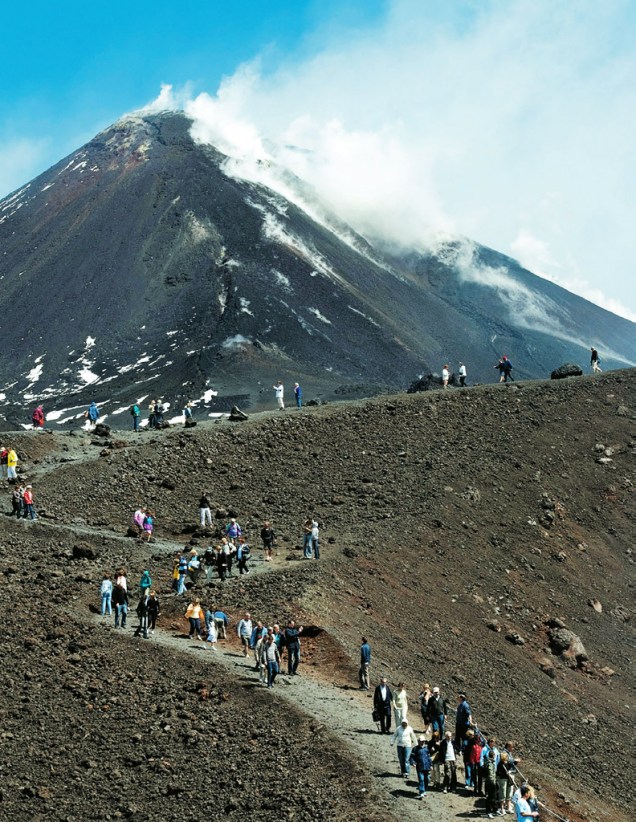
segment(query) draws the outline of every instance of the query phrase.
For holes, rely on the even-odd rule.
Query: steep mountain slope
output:
[[[506,350],[522,377],[542,376],[565,359],[586,360],[589,341],[600,347],[605,366],[636,362],[636,327],[522,270],[507,258],[464,242],[448,245],[434,255],[395,253],[370,244],[333,218],[293,204],[271,189],[230,174],[223,157],[213,147],[195,144],[189,134],[190,122],[180,113],[126,117],[0,204],[0,349],[0,412],[11,421],[24,420],[27,407],[37,400],[58,411],[56,424],[79,412],[88,399],[97,399],[109,414],[123,413],[129,402],[158,393],[178,406],[188,396],[210,409],[226,409],[235,401],[256,408],[270,395],[273,380],[302,381],[307,393],[332,397],[338,389],[366,395],[407,385],[416,374],[464,358],[474,380],[492,379],[492,358]],[[296,180],[297,202],[303,204],[311,194]]]
[[[633,718],[633,424],[635,412],[634,371],[574,381],[395,397],[270,417],[233,427],[227,422],[213,428],[125,438],[128,447],[106,450],[100,460],[59,468],[36,483],[38,501],[49,521],[125,532],[132,507],[140,500],[157,511],[158,534],[206,547],[211,534],[192,534],[199,490],[206,487],[219,509],[234,511],[256,545],[261,520],[271,518],[278,534],[281,560],[288,565],[273,585],[253,576],[237,585],[201,587],[200,592],[237,614],[245,608],[267,618],[295,613],[322,629],[315,674],[354,683],[358,637],[368,635],[374,650],[373,676],[386,672],[393,683],[403,678],[413,698],[423,680],[437,683],[451,699],[459,688],[466,689],[480,725],[501,738],[515,739],[531,779],[607,819],[624,820],[634,788],[624,775],[629,768]],[[323,558],[300,576],[292,576],[302,521],[313,511],[322,520]],[[168,587],[170,568],[162,554],[151,559],[132,544],[122,555],[136,577],[148,562],[154,577]],[[586,653],[578,658],[561,653],[555,619],[581,638]],[[94,600],[99,561],[86,564],[92,587],[85,587],[85,606]],[[20,445],[26,454],[48,438],[25,435]],[[99,452],[87,439],[79,448]],[[31,462],[26,471],[33,477],[39,468]],[[606,755],[614,747],[621,757]]]

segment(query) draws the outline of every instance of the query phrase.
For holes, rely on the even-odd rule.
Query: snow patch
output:
[[[222,348],[231,349],[231,348],[242,347],[240,346],[251,344],[251,339],[239,334],[225,339],[221,344]]]
[[[208,388],[204,393],[200,399],[195,402],[201,401],[205,404],[207,404],[211,401],[213,397],[218,396],[218,391],[213,390]]]
[[[308,308],[307,310],[315,316],[321,321],[326,324],[331,325],[331,321],[321,313],[318,309],[314,308]]]
[[[51,183],[46,185],[41,189],[41,192],[43,192],[49,189],[54,186],[55,183]]]
[[[347,308],[353,312],[361,316],[373,325],[377,327],[380,327],[379,323],[378,323],[372,318],[367,315],[363,312],[350,305],[347,305]]]
[[[29,372],[27,375],[27,379],[30,385],[32,385],[39,380],[43,370],[43,364],[40,362],[41,358],[40,356],[35,362],[37,363]]]
[[[292,291],[291,282],[289,278],[285,275],[276,269],[272,269],[272,273],[276,282],[279,286],[285,290],[290,292]]]
[[[240,297],[239,300],[241,308],[240,309],[241,313],[245,313],[251,316],[254,316],[253,312],[249,309],[250,301],[243,297]]]

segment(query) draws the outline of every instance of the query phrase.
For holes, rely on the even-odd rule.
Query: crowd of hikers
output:
[[[432,788],[445,793],[454,792],[459,788],[458,765],[464,769],[464,787],[485,798],[485,815],[489,818],[514,813],[521,822],[537,819],[540,808],[533,789],[527,782],[517,783],[519,759],[514,755],[514,744],[507,741],[501,750],[495,737],[484,733],[478,726],[464,692],[458,693],[456,709],[451,708],[448,700],[441,694],[439,686],[432,687],[425,682],[417,698],[421,719],[421,729],[417,735],[408,716],[410,703],[404,682],[398,682],[393,691],[386,677],[381,677],[374,690],[372,718],[376,722],[379,733],[390,735],[392,745],[396,745],[400,776],[408,783],[411,767],[415,768],[419,800],[425,799]],[[360,651],[359,686],[362,691],[370,691],[371,648],[367,639],[363,636]],[[447,727],[451,712],[455,717],[454,731]],[[391,735],[391,727],[394,720],[395,730]]]

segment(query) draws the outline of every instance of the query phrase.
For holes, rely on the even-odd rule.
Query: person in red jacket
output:
[[[44,429],[45,417],[42,404],[40,405],[33,411],[32,418],[33,429]]]
[[[465,781],[466,787],[473,787],[477,793],[479,780],[478,778],[479,766],[483,745],[480,734],[471,729],[466,732],[466,745],[463,752],[465,768]]]
[[[24,508],[25,510],[24,517],[33,520],[37,517],[35,515],[33,494],[31,485],[27,485],[23,495]]]

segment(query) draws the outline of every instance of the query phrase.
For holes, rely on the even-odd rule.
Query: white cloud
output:
[[[328,205],[360,231],[415,245],[429,245],[438,234],[458,233],[540,264],[544,275],[628,316],[636,310],[636,298],[630,284],[636,256],[632,240],[636,181],[632,159],[636,132],[636,57],[629,34],[633,13],[628,0],[565,2],[517,0],[456,4],[442,20],[434,16],[440,9],[416,0],[390,0],[384,20],[375,29],[338,36],[320,52],[279,66],[274,73],[262,74],[257,63],[242,67],[222,84],[216,96],[201,95],[184,106],[195,122],[192,134],[242,161],[245,177],[272,160],[285,166],[313,185]],[[602,277],[603,289],[616,295],[612,301],[597,288]]]
[[[39,140],[22,138],[6,141],[0,147],[0,191],[12,192],[23,184],[24,180],[28,180],[37,174],[47,148],[47,140],[43,138]]]

